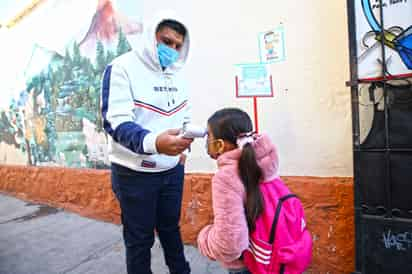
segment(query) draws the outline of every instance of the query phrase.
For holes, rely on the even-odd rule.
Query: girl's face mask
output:
[[[176,50],[170,47],[169,47],[162,43],[160,43],[157,45],[157,49],[159,58],[160,65],[165,68],[169,66],[177,61],[179,57],[179,52]]]

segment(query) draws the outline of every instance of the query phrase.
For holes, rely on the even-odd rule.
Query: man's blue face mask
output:
[[[166,44],[160,43],[157,46],[158,53],[160,64],[163,68],[170,66],[172,64],[178,60],[179,56],[179,52],[172,48],[165,45]]]

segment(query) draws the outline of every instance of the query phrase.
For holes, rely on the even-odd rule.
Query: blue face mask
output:
[[[163,68],[170,66],[172,64],[178,60],[179,56],[179,52],[174,49],[169,47],[162,43],[159,43],[157,46],[158,53],[160,64]]]

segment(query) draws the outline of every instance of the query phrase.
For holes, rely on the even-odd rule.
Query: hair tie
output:
[[[255,138],[255,132],[247,132],[249,133],[244,133],[240,134],[237,138],[236,143],[239,148],[243,148],[246,144],[250,144],[254,142]]]

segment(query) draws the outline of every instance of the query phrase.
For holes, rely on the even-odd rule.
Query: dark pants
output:
[[[151,274],[151,248],[154,243],[154,230],[156,229],[163,249],[166,263],[169,268],[170,274],[185,274],[190,273],[190,268],[188,263],[185,258],[180,232],[179,223],[183,188],[184,170],[183,166],[179,165],[172,169],[164,172],[156,173],[151,173],[137,172],[116,164],[112,163],[112,187],[115,194],[120,203],[123,228],[123,236],[126,248],[126,256],[127,270],[128,274]]]

